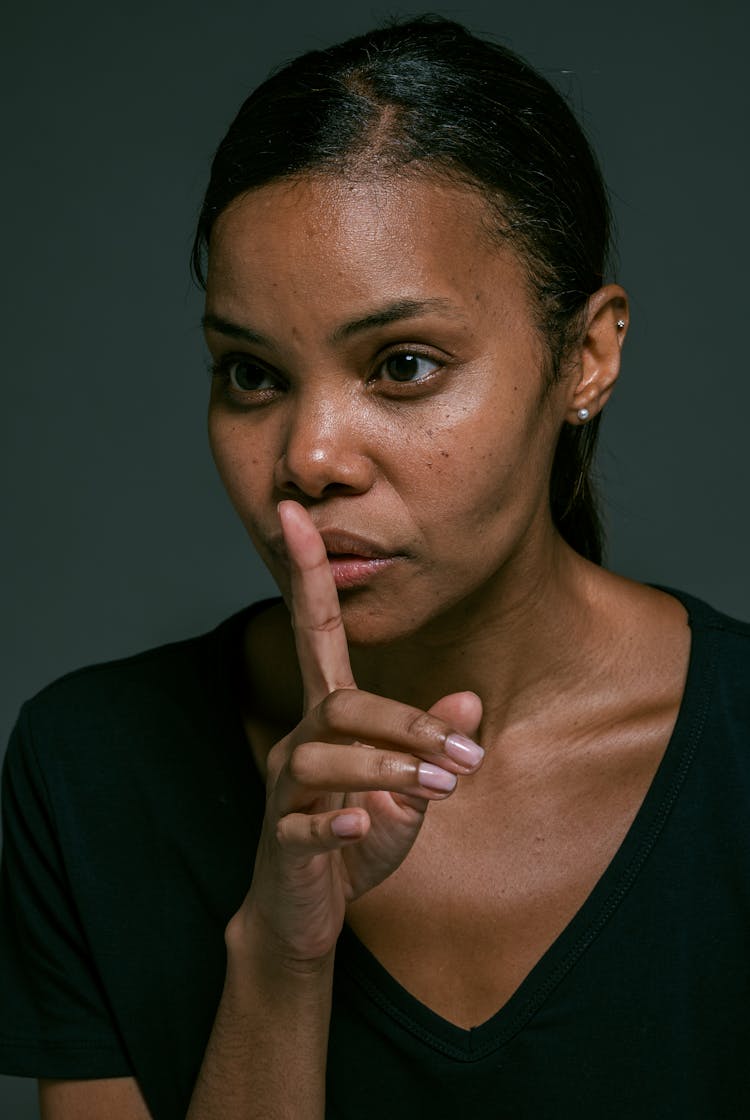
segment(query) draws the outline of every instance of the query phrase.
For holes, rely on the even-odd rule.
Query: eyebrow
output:
[[[464,317],[450,300],[436,297],[422,300],[406,299],[398,300],[338,327],[332,333],[329,340],[333,343],[341,342],[355,335],[395,322],[416,318],[427,313],[438,311],[455,320],[465,321]],[[236,324],[208,311],[202,318],[203,327],[243,341],[277,350],[274,343],[264,335],[247,327]]]
[[[395,301],[360,318],[351,321],[335,329],[331,337],[331,342],[340,342],[356,334],[395,322],[415,318],[430,312],[440,311],[452,318],[463,318],[450,300],[442,298],[431,298],[423,300],[403,299]]]
[[[212,330],[230,337],[255,344],[263,345],[275,349],[272,342],[260,333],[234,323],[212,313],[205,313],[201,320],[204,330]]]

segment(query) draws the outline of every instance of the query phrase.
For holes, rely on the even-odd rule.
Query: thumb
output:
[[[470,737],[474,737],[478,731],[481,722],[483,711],[482,701],[476,693],[469,691],[465,691],[446,695],[439,699],[429,710],[430,714],[434,715],[452,725],[457,731]]]

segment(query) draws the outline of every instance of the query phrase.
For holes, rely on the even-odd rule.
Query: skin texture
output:
[[[631,824],[666,747],[684,686],[689,640],[683,609],[674,599],[591,566],[563,543],[552,526],[548,504],[549,472],[560,427],[604,406],[616,378],[628,314],[625,293],[613,284],[590,297],[582,337],[560,380],[551,387],[522,263],[487,234],[488,211],[476,194],[430,177],[362,182],[310,176],[269,186],[236,200],[219,218],[211,238],[205,331],[215,366],[210,411],[210,439],[220,475],[248,532],[279,583],[287,604],[262,613],[246,634],[247,693],[241,698],[251,752],[268,785],[267,809],[254,874],[246,899],[227,927],[227,980],[189,1113],[190,1120],[272,1117],[321,1120],[334,948],[345,919],[397,980],[432,1009],[460,1026],[476,1026],[505,1002],[584,901]],[[46,1120],[85,1115],[142,1120],[141,1104],[112,1093],[106,1109],[86,1113],[97,1083],[47,1087]]]
[[[212,445],[220,474],[246,528],[283,589],[288,590],[288,575],[274,546],[278,539],[277,500],[289,496],[315,508],[315,525],[360,533],[404,559],[343,604],[351,644],[390,642],[454,611],[456,625],[463,629],[471,596],[480,588],[483,617],[490,579],[501,598],[508,583],[505,561],[549,530],[546,506],[550,455],[564,410],[561,388],[548,393],[542,372],[543,344],[530,326],[531,310],[522,266],[509,249],[499,249],[484,232],[485,204],[468,191],[423,181],[350,183],[312,179],[253,192],[220,216],[213,239],[207,303],[208,314],[266,336],[269,345],[245,348],[215,329],[206,333],[212,353],[221,361],[260,359],[273,371],[266,394],[235,391],[224,377],[216,377],[210,419]],[[335,332],[399,300],[445,300],[445,306],[420,316],[332,341]],[[378,365],[406,341],[422,359],[423,383],[400,384],[378,372]],[[320,269],[320,245],[339,267]],[[460,207],[465,221],[454,221]]]
[[[103,1120],[110,1117],[114,1120],[150,1120],[150,1115],[135,1080],[130,1078],[98,1079],[90,1082],[51,1080],[41,1081],[39,1087],[39,1101],[42,1120]]]

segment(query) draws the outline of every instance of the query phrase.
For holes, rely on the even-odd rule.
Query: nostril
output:
[[[375,476],[372,460],[366,455],[353,448],[339,444],[326,448],[319,447],[304,450],[298,446],[289,446],[277,462],[274,476],[277,489],[285,494],[296,496],[301,495],[316,499],[326,496],[364,492],[371,486]]]

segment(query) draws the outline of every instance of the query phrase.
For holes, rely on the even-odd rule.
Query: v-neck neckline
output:
[[[456,1060],[475,1061],[502,1047],[530,1021],[564,977],[569,973],[608,922],[637,879],[641,869],[657,841],[682,786],[702,734],[714,677],[717,643],[710,621],[714,612],[699,600],[668,588],[659,588],[680,601],[688,612],[691,640],[685,688],[670,739],[642,802],[621,844],[579,909],[498,1011],[483,1023],[470,1029],[459,1027],[422,1003],[395,979],[346,924],[342,930],[337,949],[337,967],[342,967],[384,1013],[432,1048]]]

